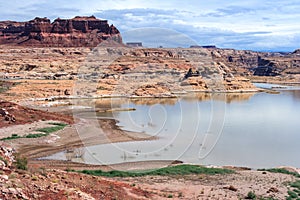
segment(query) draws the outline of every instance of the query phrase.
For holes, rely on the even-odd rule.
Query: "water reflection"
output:
[[[226,103],[237,102],[247,101],[256,93],[225,93],[227,94],[221,93],[195,93],[191,95],[184,96],[183,99],[187,101],[212,101],[210,100],[225,101]]]
[[[72,104],[79,105],[88,107],[92,107],[96,109],[103,109],[103,110],[107,109],[116,108],[120,108],[125,104],[131,103],[135,105],[147,105],[149,106],[157,104],[164,105],[174,105],[180,100],[197,102],[200,101],[210,101],[212,100],[225,101],[226,103],[248,101],[256,93],[225,93],[227,94],[221,93],[203,93],[193,93],[180,96],[176,97],[166,98],[145,98],[141,97],[135,98],[112,98],[114,99],[108,98],[90,99],[74,100]]]
[[[300,98],[300,90],[292,90],[290,91],[289,91],[292,95],[294,99],[298,101]]]

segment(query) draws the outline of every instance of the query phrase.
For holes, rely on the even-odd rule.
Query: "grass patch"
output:
[[[42,133],[33,134],[23,135],[25,136],[20,136],[16,134],[13,134],[9,137],[4,138],[0,139],[1,140],[3,141],[8,140],[23,138],[37,138],[49,135],[49,134],[60,130],[67,126],[67,124],[61,123],[48,123],[51,125],[56,125],[53,127],[48,127],[35,130]]]
[[[300,178],[300,174],[296,173],[297,172],[292,172],[282,168],[272,168],[270,169],[258,169],[258,171],[266,171],[274,173],[280,173],[290,175],[292,175],[298,178]]]
[[[15,139],[22,138],[22,137],[16,134],[13,134],[9,137],[3,138],[1,139],[2,141]]]
[[[176,166],[167,167],[163,168],[149,171],[120,171],[116,170],[105,172],[101,170],[88,170],[78,171],[81,173],[98,176],[113,177],[134,177],[152,175],[168,176],[169,175],[179,175],[200,174],[206,174],[210,175],[221,174],[226,174],[233,173],[234,171],[227,169],[208,168],[200,166],[194,165],[178,165]]]
[[[286,199],[296,199],[296,200],[300,199],[300,180],[298,180],[289,184],[293,189],[292,191],[290,190],[288,191],[288,195]]]
[[[300,200],[300,180],[297,180],[297,181],[290,183],[289,182],[289,186],[290,186],[292,190],[289,189],[288,194],[289,195],[285,198],[288,200]]]
[[[62,123],[50,123],[48,124],[55,125],[54,127],[47,127],[39,129],[38,129],[35,131],[46,133],[44,134],[49,134],[60,130],[64,128],[66,126],[68,126],[66,124]]]
[[[39,134],[29,134],[24,137],[25,138],[37,138],[42,137],[47,135],[48,134],[41,133]]]

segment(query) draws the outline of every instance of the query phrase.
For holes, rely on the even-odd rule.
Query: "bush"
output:
[[[246,199],[256,199],[256,194],[254,192],[250,191],[249,191],[246,197]]]
[[[292,191],[288,191],[288,195],[292,198],[297,198],[298,197],[297,193],[296,193]]]
[[[23,170],[27,170],[27,162],[28,164],[27,158],[18,156],[16,156],[16,168],[19,169]]]
[[[24,137],[27,138],[38,138],[44,136],[46,136],[46,134],[42,133],[40,134],[29,134]]]

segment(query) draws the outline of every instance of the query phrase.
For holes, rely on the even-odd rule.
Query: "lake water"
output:
[[[96,164],[110,164],[126,162],[152,160],[179,160],[189,163],[223,166],[225,165],[244,166],[255,168],[266,168],[286,165],[300,167],[300,160],[299,156],[300,148],[300,90],[292,90],[281,90],[279,94],[260,93],[246,94],[196,94],[189,97],[181,97],[173,99],[110,99],[98,100],[88,104],[98,107],[111,104],[115,111],[110,114],[92,114],[81,112],[79,116],[83,118],[100,117],[112,118],[118,121],[117,125],[124,130],[145,133],[151,136],[157,136],[157,140],[138,141],[99,145],[86,147],[81,162]],[[46,158],[66,159],[64,151]],[[127,108],[134,108],[134,111],[116,111]]]

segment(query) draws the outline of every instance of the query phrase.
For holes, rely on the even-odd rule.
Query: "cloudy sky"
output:
[[[108,19],[110,24],[112,23],[120,30],[123,35],[125,42],[134,41],[141,41],[147,45],[179,46],[200,45],[216,45],[223,48],[229,48],[271,51],[292,51],[300,47],[300,1],[298,0],[230,0],[188,0],[184,1],[180,0],[114,0],[76,0],[72,1],[68,0],[0,0],[0,20],[18,20],[22,21],[29,20],[37,16],[50,18],[52,20],[58,17],[63,18],[70,18],[79,15],[94,15],[99,18],[104,19]]]

